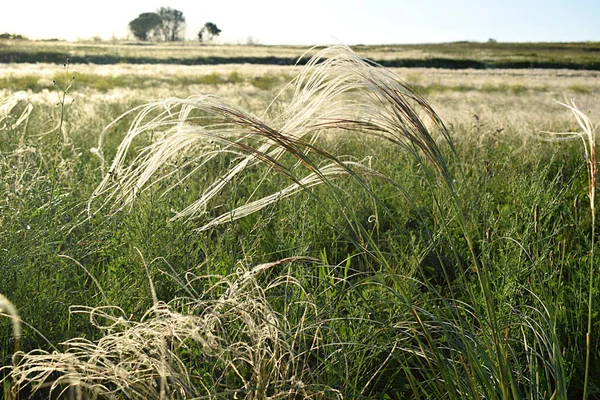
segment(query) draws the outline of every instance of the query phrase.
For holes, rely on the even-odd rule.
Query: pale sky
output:
[[[214,22],[222,31],[219,41],[223,43],[244,43],[249,36],[264,44],[318,45],[335,43],[356,44],[432,43],[467,40],[472,41],[486,41],[491,38],[504,42],[548,41],[553,42],[580,41],[600,41],[600,0],[344,0],[144,0],[104,0],[100,1],[72,0],[0,0],[0,32],[18,33],[33,39],[54,38],[73,40],[98,36],[108,40],[112,37],[122,38],[128,35],[128,22],[136,18],[140,13],[156,11],[159,7],[172,7],[183,12],[187,22],[186,37],[193,39],[205,22]]]

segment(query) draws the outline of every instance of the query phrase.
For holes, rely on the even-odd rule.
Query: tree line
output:
[[[161,7],[155,12],[146,12],[141,14],[136,18],[129,22],[129,28],[134,37],[143,41],[180,41],[184,39],[186,19],[181,11],[168,7]],[[211,41],[222,32],[213,22],[207,22],[197,34],[199,42]]]
[[[11,34],[7,32],[0,34],[0,39],[9,40],[27,40],[27,37],[19,34]]]

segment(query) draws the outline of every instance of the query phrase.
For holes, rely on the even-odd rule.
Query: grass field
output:
[[[202,45],[193,42],[177,43],[104,42],[100,43],[49,41],[0,40],[0,62],[6,63],[19,62],[38,63],[42,62],[61,63],[67,58],[77,63],[112,64],[124,63],[143,64],[167,63],[172,64],[204,65],[234,63],[293,65],[303,56],[299,63],[305,63],[314,52],[305,53],[308,48],[297,46],[247,46],[225,45]],[[496,43],[454,42],[441,44],[387,45],[373,46],[360,45],[352,47],[360,56],[376,61],[387,67],[431,67],[456,69],[469,68],[483,69],[490,68],[559,68],[600,70],[600,43],[595,42],[575,43]]]
[[[358,54],[380,61],[402,59],[465,59],[498,64],[507,60],[578,62],[579,69],[504,69],[378,68],[364,62],[345,48],[329,48],[308,66],[251,64],[249,58],[298,58],[303,48],[156,46],[129,46],[29,42],[19,47],[12,41],[0,45],[0,54],[44,55],[147,57],[149,64],[0,64],[0,295],[0,344],[4,396],[18,389],[23,399],[33,392],[42,398],[50,392],[69,398],[174,398],[567,399],[600,398],[600,337],[595,208],[595,123],[600,120],[600,73],[589,66],[597,62],[594,44],[526,45],[466,44],[356,48]],[[247,63],[216,65],[168,65],[156,61],[208,57],[225,52]],[[563,106],[573,98],[582,114]],[[582,133],[557,136],[549,132]]]

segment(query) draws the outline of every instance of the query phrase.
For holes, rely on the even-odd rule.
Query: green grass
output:
[[[285,74],[272,73],[253,77],[245,76],[235,72],[227,74],[221,74],[214,72],[196,77],[185,76],[168,78],[154,77],[150,78],[131,75],[125,75],[109,76],[96,74],[74,72],[77,90],[82,90],[87,88],[104,92],[114,89],[145,89],[160,85],[175,86],[204,85],[214,86],[230,84],[241,84],[246,83],[263,90],[268,90],[282,86],[289,77]],[[518,85],[494,84],[487,84],[480,87],[469,85],[453,85],[433,84],[423,85],[415,84],[413,88],[423,95],[444,92],[456,92],[481,91],[492,93],[518,94],[530,90],[541,92],[548,91],[548,88],[540,87],[533,89]],[[28,90],[37,93],[46,90],[55,90],[56,86],[53,81],[60,82],[64,80],[64,74],[57,73],[50,79],[43,79],[36,75],[8,76],[0,79],[0,89],[6,89],[11,91]],[[589,94],[590,90],[583,86],[573,85],[567,89],[577,94]]]
[[[188,76],[172,77],[164,77],[156,76],[151,78],[138,76],[131,74],[124,74],[111,76],[88,73],[73,72],[71,75],[77,83],[76,90],[90,89],[104,92],[114,89],[145,89],[160,86],[174,86],[205,85],[214,86],[231,84],[235,85],[247,83],[260,89],[267,90],[282,86],[288,77],[284,74],[277,74],[273,73],[254,77],[245,76],[234,71],[228,74],[220,74],[215,72],[195,77]],[[51,78],[44,78],[33,74],[29,75],[7,76],[0,78],[0,89],[6,89],[10,91],[28,90],[34,93],[38,93],[44,90],[54,90],[64,82],[64,72],[54,74]]]
[[[127,103],[97,104],[94,113],[79,111],[75,102],[63,118],[65,137],[56,129],[62,111],[54,104],[36,104],[27,119],[18,119],[28,108],[21,100],[0,124],[1,292],[13,303],[23,321],[19,372],[43,360],[41,375],[17,375],[23,384],[56,380],[59,390],[71,384],[66,379],[78,371],[95,371],[97,390],[109,398],[161,398],[161,389],[166,398],[205,396],[264,398],[278,394],[286,398],[350,398],[515,399],[582,398],[586,372],[586,335],[589,316],[597,333],[599,302],[588,303],[599,292],[589,265],[597,265],[589,204],[586,166],[579,143],[530,141],[524,150],[521,131],[504,132],[500,137],[476,131],[474,126],[455,124],[451,141],[444,140],[441,123],[417,136],[411,124],[391,142],[388,130],[380,138],[364,134],[367,128],[390,129],[380,121],[416,121],[392,112],[395,103],[384,103],[385,93],[357,79],[345,94],[365,105],[379,104],[377,118],[362,120],[363,128],[333,139],[356,112],[354,108],[333,124],[322,113],[337,105],[325,88],[348,71],[324,63],[324,78],[316,88],[301,80],[298,86],[312,91],[309,102],[288,103],[285,95],[266,113],[247,114],[211,99],[191,99],[186,121],[199,138],[180,149],[160,135],[178,121],[181,102],[159,102],[126,115],[105,131],[102,150],[105,173],[117,159],[112,176],[103,174],[101,160],[88,150],[98,146],[99,132],[131,107]],[[317,170],[329,177],[325,184],[311,186],[247,216],[201,230],[211,220],[289,186]],[[173,220],[174,214],[196,201],[249,153],[262,161],[233,176],[198,212]],[[235,74],[198,77],[209,85],[249,83],[265,91],[283,83],[283,77],[269,75],[249,81]],[[587,395],[600,399],[600,339],[592,333]],[[143,148],[154,142],[174,151],[143,182],[138,174],[148,165]],[[11,319],[0,319],[0,360],[10,367],[13,348]],[[264,115],[274,125],[288,123],[280,133],[308,132],[304,140],[290,140],[265,129],[253,115]],[[312,127],[294,113],[278,121],[279,109],[310,113],[303,117],[331,133],[312,145]],[[360,65],[359,72],[408,96],[405,87]],[[521,94],[519,86],[480,88],[488,94]],[[29,351],[37,349],[74,355],[68,360]],[[140,372],[132,385],[118,379],[131,370]],[[74,83],[102,89],[82,75]],[[256,134],[236,142],[235,129]],[[406,103],[424,115],[429,109],[415,106],[416,97]],[[286,151],[276,157],[274,145],[277,138]],[[125,77],[120,85],[135,87],[137,79]],[[338,174],[326,175],[330,163],[342,169]],[[559,128],[568,131],[580,129],[575,122]],[[538,131],[558,129],[552,120]],[[189,179],[183,179],[203,162],[207,163]],[[105,177],[105,191],[98,195],[98,186]],[[78,336],[78,344],[60,344]],[[128,142],[127,153],[116,153]],[[125,175],[137,180],[118,182]],[[94,387],[84,389],[92,398]]]

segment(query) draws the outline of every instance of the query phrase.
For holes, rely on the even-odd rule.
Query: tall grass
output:
[[[171,99],[141,107],[136,118],[119,147],[107,174],[93,197],[103,197],[100,210],[110,201],[121,207],[129,205],[144,191],[174,173],[163,166],[180,161],[183,154],[193,151],[183,167],[196,163],[189,175],[208,165],[213,158],[229,153],[236,155],[229,169],[203,192],[200,198],[175,215],[174,219],[196,217],[206,212],[209,202],[246,169],[265,162],[273,171],[292,179],[293,185],[271,195],[242,205],[201,225],[200,230],[256,212],[301,188],[323,183],[333,188],[330,175],[343,173],[356,178],[367,191],[368,186],[361,176],[374,175],[367,167],[357,168],[316,144],[319,137],[334,135],[340,141],[344,133],[355,132],[374,137],[408,151],[425,167],[432,169],[426,176],[437,204],[441,202],[441,196],[450,196],[452,209],[441,209],[441,222],[446,225],[452,218],[458,222],[471,253],[472,268],[476,273],[480,290],[468,294],[473,298],[483,299],[485,316],[478,316],[479,310],[474,310],[476,317],[486,322],[491,341],[485,340],[478,345],[484,348],[497,383],[490,390],[500,390],[504,398],[518,397],[514,374],[509,365],[506,342],[499,327],[491,280],[485,266],[480,263],[475,250],[475,238],[467,225],[468,211],[464,210],[446,161],[430,129],[435,129],[437,134],[452,149],[452,142],[443,123],[427,102],[402,81],[389,72],[362,59],[343,46],[326,48],[316,54],[293,82],[294,89],[292,99],[284,111],[265,121],[268,111],[260,118],[250,115],[221,99],[205,96],[183,99]],[[428,337],[429,331],[439,329],[422,322],[418,312],[413,308],[413,316],[418,322],[424,336],[420,347],[429,342],[436,358],[432,361],[425,355],[430,370],[450,368],[446,362],[454,363],[459,353],[449,359],[440,356],[434,341]],[[468,341],[461,313],[441,316],[434,314],[434,320],[450,318],[456,327],[446,334],[459,337],[458,343]],[[130,148],[139,136],[150,132],[154,135],[152,143],[127,162]],[[481,369],[475,378],[486,382],[488,373]],[[480,354],[473,354],[467,362],[479,364]],[[453,367],[444,381],[449,382],[457,372]],[[282,156],[292,156],[292,164],[281,162]],[[452,392],[459,393],[465,389],[454,388]],[[403,293],[404,302],[412,296]],[[103,134],[97,149],[102,148]],[[442,188],[435,182],[441,178]],[[390,272],[389,279],[398,279]],[[212,142],[220,146],[216,150]],[[432,322],[435,327],[441,322]]]
[[[410,371],[417,368],[433,382],[439,372],[445,385],[443,390],[453,397],[469,392],[476,397],[481,389],[483,398],[500,394],[504,398],[520,398],[517,373],[512,366],[508,334],[499,324],[498,307],[492,295],[494,288],[486,266],[478,258],[475,248],[478,233],[471,231],[467,221],[470,216],[457,193],[446,160],[429,130],[433,128],[452,150],[452,142],[444,125],[432,108],[406,84],[386,70],[369,63],[341,46],[326,49],[315,55],[295,80],[293,97],[286,109],[267,120],[250,115],[220,99],[205,96],[186,99],[171,99],[141,107],[135,120],[121,144],[105,177],[93,196],[106,195],[100,209],[110,201],[122,207],[129,205],[145,190],[174,172],[163,168],[193,149],[186,165],[196,163],[190,174],[207,165],[212,158],[228,153],[238,156],[224,174],[205,190],[199,199],[175,215],[174,219],[196,217],[206,213],[209,202],[246,169],[262,163],[293,181],[292,185],[269,196],[244,204],[209,221],[199,228],[204,230],[221,223],[243,217],[293,193],[320,183],[332,186],[331,177],[340,173],[357,178],[363,187],[369,188],[363,178],[377,175],[365,166],[360,168],[325,150],[316,144],[320,136],[334,136],[340,141],[344,132],[360,132],[405,149],[424,165],[433,167],[427,177],[436,203],[441,203],[441,196],[451,196],[453,209],[440,209],[442,224],[448,224],[452,218],[457,220],[472,256],[470,269],[476,272],[479,291],[469,290],[470,302],[483,300],[483,311],[474,305],[460,306],[455,312],[456,299],[440,298],[443,312],[409,307],[418,330],[415,338],[418,349],[406,350],[419,355],[425,362],[421,367],[405,366]],[[149,132],[155,136],[153,142],[127,163],[129,149],[139,136]],[[452,338],[450,354],[444,354],[435,338],[441,330],[443,337]],[[557,364],[551,368],[547,379],[560,381],[561,359],[552,351]],[[551,349],[555,344],[551,335],[534,347]],[[399,292],[397,301],[412,303],[412,294]],[[523,329],[535,329],[538,324],[524,320]],[[284,155],[296,160],[292,165],[280,161]],[[464,322],[467,316],[478,321],[471,327]],[[457,351],[470,341],[472,351]],[[445,189],[441,190],[433,173],[437,173]],[[468,271],[462,269],[460,281]],[[541,361],[534,358],[531,362],[536,365]],[[540,312],[546,322],[550,317]],[[470,331],[476,325],[482,330]],[[389,279],[398,279],[390,272]]]
[[[260,163],[266,163],[277,172],[300,184],[299,173],[320,175],[318,163],[322,160],[332,162],[356,177],[356,173],[336,156],[313,144],[320,136],[339,135],[345,131],[360,131],[403,147],[413,152],[419,149],[450,182],[444,160],[434,140],[414,107],[439,128],[446,141],[450,141],[445,127],[430,106],[416,93],[386,70],[373,68],[364,60],[343,47],[331,47],[316,54],[291,85],[295,87],[293,97],[283,112],[268,118],[269,110],[265,112],[262,119],[248,113],[222,99],[211,96],[196,96],[186,99],[169,99],[143,106],[131,111],[139,113],[120,145],[109,169],[90,202],[90,211],[95,198],[108,194],[100,209],[110,201],[125,206],[130,205],[139,193],[151,187],[150,180],[156,183],[169,176],[174,171],[165,171],[163,166],[181,158],[182,153],[191,153],[184,163],[178,162],[179,169],[195,165],[185,178],[206,166],[213,158],[227,154],[239,155],[239,159],[192,204],[176,214],[175,219],[195,217],[207,206],[209,201],[245,169]],[[153,134],[153,143],[125,165],[131,146],[140,135]],[[277,161],[285,154],[291,155],[297,159],[297,164],[287,166]],[[103,159],[102,148],[109,127],[101,137],[95,152]]]
[[[296,280],[288,276],[281,276],[265,286],[258,283],[257,276],[277,263],[258,265],[252,269],[241,268],[235,273],[225,277],[188,276],[189,283],[200,280],[214,280],[204,293],[197,293],[190,285],[188,297],[176,299],[167,304],[157,301],[139,321],[130,320],[119,307],[101,307],[97,308],[75,307],[73,312],[88,314],[91,322],[105,333],[97,343],[78,337],[64,342],[65,352],[50,352],[36,351],[23,355],[10,373],[17,386],[36,381],[32,391],[38,391],[46,386],[50,392],[66,393],[71,387],[87,398],[126,398],[130,399],[157,398],[289,398],[338,397],[336,390],[303,382],[307,373],[306,363],[311,351],[303,341],[306,332],[318,330],[320,321],[314,318],[318,309]],[[271,292],[278,292],[282,286],[289,297],[283,315],[274,310],[267,299]],[[314,341],[308,344],[314,348],[320,346],[317,336]],[[292,321],[288,318],[298,313],[303,317]]]
[[[573,100],[569,103],[558,103],[571,111],[581,130],[578,132],[554,133],[552,134],[563,139],[580,139],[583,145],[588,181],[588,194],[591,219],[591,235],[592,239],[589,260],[590,260],[588,277],[589,281],[588,290],[588,295],[586,345],[585,366],[583,388],[583,398],[588,399],[588,383],[590,371],[590,365],[592,342],[592,338],[593,302],[595,275],[595,262],[594,253],[596,237],[595,223],[596,217],[595,207],[597,178],[597,168],[595,127],[587,115],[578,108]]]
[[[94,398],[343,398],[530,399],[567,398],[578,367],[563,329],[578,325],[581,314],[566,317],[567,294],[561,289],[564,276],[572,273],[571,284],[581,276],[561,265],[557,283],[545,278],[542,269],[556,276],[552,254],[549,267],[543,254],[554,240],[566,249],[569,232],[553,220],[562,210],[545,210],[527,203],[524,212],[516,200],[531,199],[549,206],[548,180],[567,186],[563,172],[544,167],[534,178],[495,174],[493,156],[508,162],[492,139],[478,138],[475,150],[458,148],[435,110],[400,78],[340,45],[319,51],[262,114],[255,115],[222,98],[208,95],[166,99],[134,108],[105,128],[92,152],[99,160],[102,178],[87,204],[88,220],[72,227],[73,231],[102,219],[119,222],[147,207],[157,220],[170,213],[171,223],[193,228],[199,234],[184,245],[194,247],[197,241],[241,240],[225,226],[255,221],[249,232],[260,237],[272,226],[271,210],[280,205],[281,219],[289,218],[298,211],[284,204],[304,195],[307,216],[320,216],[347,245],[340,259],[330,262],[327,248],[321,251],[321,260],[299,256],[285,257],[219,276],[207,273],[210,254],[202,265],[178,274],[171,266],[165,271],[144,263],[152,307],[139,319],[114,306],[74,307],[73,313],[84,313],[101,333],[98,339],[78,338],[64,341],[62,351],[17,353],[8,376],[22,387]],[[594,258],[590,256],[587,346],[583,392],[587,397],[590,371]],[[184,295],[163,302],[152,272],[160,273]],[[171,197],[189,187],[179,209],[157,210],[155,205],[162,200],[175,209]],[[150,239],[154,225],[142,223],[133,226]],[[496,191],[503,198],[500,206],[485,199]],[[397,175],[396,164],[407,163],[408,176]],[[124,135],[115,138],[115,129],[131,121]],[[505,229],[502,218],[514,219],[515,230]],[[371,146],[383,149],[371,154],[358,151]],[[305,232],[290,232],[283,226],[284,236],[301,235]],[[594,139],[590,139],[587,155],[591,159]],[[341,151],[346,144],[360,155]],[[547,226],[548,238],[541,237],[541,226]],[[519,189],[514,193],[501,193],[506,187]],[[239,189],[242,199],[229,197]],[[205,244],[208,250],[227,251]]]

